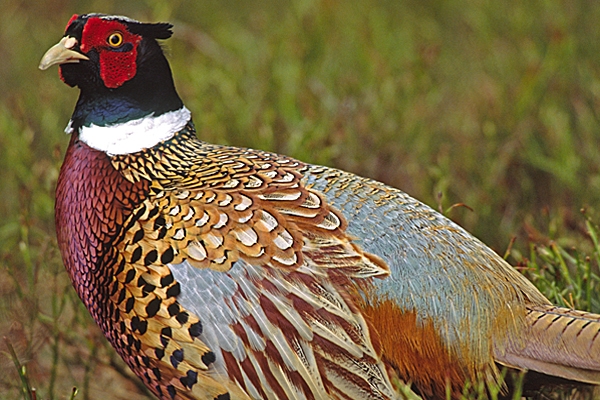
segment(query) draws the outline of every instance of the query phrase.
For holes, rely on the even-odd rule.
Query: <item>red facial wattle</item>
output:
[[[96,17],[88,20],[84,26],[80,48],[83,53],[87,53],[94,48],[99,54],[100,76],[107,88],[115,88],[119,87],[135,76],[137,66],[136,62],[138,45],[142,38],[141,36],[130,33],[125,25],[115,20],[109,20]],[[114,33],[120,33],[122,36],[122,43],[117,47],[109,45],[108,38]]]

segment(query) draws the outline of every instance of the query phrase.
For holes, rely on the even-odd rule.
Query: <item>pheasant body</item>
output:
[[[191,117],[175,91],[168,65],[156,40],[170,37],[169,24],[143,24],[126,18],[92,14],[72,17],[62,41],[47,53],[40,67],[59,64],[63,81],[82,90],[68,129],[72,136],[57,186],[56,221],[59,246],[68,272],[81,299],[115,349],[155,395],[168,399],[282,399],[286,398],[389,399],[398,397],[391,376],[410,381],[422,396],[436,398],[448,393],[458,398],[466,383],[482,380],[491,385],[498,379],[497,363],[591,383],[600,383],[600,316],[552,307],[540,292],[495,253],[451,221],[397,189],[338,170],[305,164],[291,158],[262,151],[209,144],[197,139]]]

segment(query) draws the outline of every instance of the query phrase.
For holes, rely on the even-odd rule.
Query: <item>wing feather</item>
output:
[[[157,365],[181,381],[173,387],[184,395],[190,389],[195,393],[199,390],[192,381],[194,375],[200,376],[217,392],[227,391],[259,398],[341,398],[388,399],[397,397],[381,358],[380,349],[359,307],[360,293],[374,278],[388,276],[389,270],[381,259],[363,252],[346,232],[347,223],[341,214],[329,205],[321,193],[304,187],[301,182],[304,165],[294,160],[258,151],[212,146],[179,134],[170,143],[143,152],[147,162],[142,165],[133,162],[130,155],[115,156],[111,162],[130,179],[149,179],[151,183],[147,199],[135,212],[134,228],[120,251],[136,268],[136,276],[147,276],[155,294],[164,302],[165,308],[152,317],[154,326],[139,337],[142,342],[150,331],[154,337],[146,342],[158,349]],[[144,307],[136,305],[133,311],[143,316]],[[192,324],[201,324],[202,330],[193,330]],[[139,290],[131,295],[144,295]]]

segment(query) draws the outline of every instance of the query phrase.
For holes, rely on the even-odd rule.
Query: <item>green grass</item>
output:
[[[43,73],[36,69],[43,52],[60,38],[70,14],[94,11],[123,14],[143,20],[167,20],[176,24],[174,38],[166,42],[180,94],[193,113],[200,136],[207,141],[272,150],[312,162],[338,167],[390,183],[438,209],[449,209],[447,214],[522,269],[554,303],[600,312],[598,231],[600,195],[600,29],[600,4],[592,1],[564,2],[536,1],[324,1],[264,2],[103,1],[55,2],[0,1],[0,265],[0,335],[9,338],[15,357],[2,342],[0,361],[0,398],[23,398],[21,378],[25,377],[40,399],[68,398],[76,385],[79,399],[98,399],[106,390],[113,399],[139,398],[142,389],[103,339],[70,286],[57,250],[53,222],[53,190],[68,137],[62,133],[78,94],[59,81],[55,70]],[[469,207],[451,207],[461,202]]]

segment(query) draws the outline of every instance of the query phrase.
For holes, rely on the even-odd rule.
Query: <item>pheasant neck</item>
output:
[[[131,154],[156,145],[171,138],[184,127],[191,119],[191,112],[184,106],[177,110],[167,112],[157,116],[152,113],[129,121],[104,126],[93,124],[79,127],[79,139],[96,150],[102,151],[109,155],[126,154]],[[68,134],[73,129],[70,123],[67,129]]]

